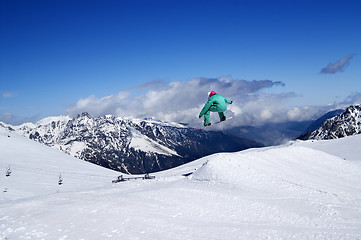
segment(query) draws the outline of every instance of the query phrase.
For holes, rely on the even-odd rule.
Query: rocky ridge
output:
[[[263,144],[233,136],[220,132],[207,131],[186,127],[180,124],[157,121],[152,119],[138,120],[129,120],[109,115],[93,118],[87,112],[72,118],[66,116],[46,118],[35,124],[28,123],[17,126],[2,124],[3,126],[24,136],[62,151],[81,159],[112,169],[126,173],[137,174],[154,172],[172,168],[210,154],[227,151],[232,152],[254,147],[261,147]]]

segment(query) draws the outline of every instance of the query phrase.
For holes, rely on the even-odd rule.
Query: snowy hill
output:
[[[317,140],[326,139],[335,139],[353,135],[361,133],[361,105],[352,105],[340,114],[326,120],[322,124],[319,128],[315,130],[302,135],[299,139],[305,140],[310,139],[319,139]]]
[[[1,194],[0,201],[4,202],[8,200],[20,199],[53,193],[59,191],[72,191],[81,190],[85,188],[93,188],[108,184],[111,179],[116,177],[119,173],[73,157],[64,153],[23,137],[14,133],[10,133],[0,126],[0,144],[1,148],[0,153],[0,188]],[[9,167],[12,174],[8,177],[4,176]],[[60,186],[58,184],[60,174],[64,184]]]
[[[133,174],[155,172],[175,167],[213,153],[226,151],[231,152],[237,151],[252,147],[258,147],[263,145],[252,141],[233,136],[220,132],[213,132],[184,127],[180,124],[157,121],[152,119],[140,120],[129,120],[109,115],[95,118],[85,113],[72,118],[64,116],[46,118],[34,124],[28,123],[17,126],[12,126],[1,123],[0,124],[22,135],[51,147],[65,152],[73,156],[111,169]]]
[[[136,180],[117,183],[110,183],[119,173],[82,161],[13,133],[6,132],[0,126],[0,166],[2,170],[0,177],[0,239],[150,239],[284,239],[361,239],[361,164],[360,153],[361,135],[326,141],[296,141],[281,146],[244,150],[243,152],[215,154],[175,168],[152,174],[157,178],[149,180]],[[58,176],[61,172],[64,181],[62,185],[58,185]],[[12,171],[9,177],[4,176],[9,165]],[[182,174],[194,172],[186,177]]]

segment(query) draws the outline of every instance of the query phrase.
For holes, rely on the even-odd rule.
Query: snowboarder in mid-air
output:
[[[210,112],[218,112],[220,120],[221,121],[225,121],[226,117],[224,113],[227,109],[227,105],[225,104],[232,104],[233,101],[231,101],[213,91],[211,91],[208,95],[209,97],[207,102],[204,106],[199,115],[199,119],[200,118],[204,115],[204,126],[209,126],[211,125]]]

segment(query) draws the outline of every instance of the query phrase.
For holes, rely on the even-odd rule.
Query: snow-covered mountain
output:
[[[308,133],[313,131],[319,128],[325,120],[329,119],[338,115],[344,112],[346,110],[344,109],[338,109],[330,111],[323,115],[319,118],[312,122],[307,128],[304,133]]]
[[[326,141],[319,140],[290,142],[284,145],[272,147],[251,149],[234,153],[220,153],[208,156],[175,168],[151,174],[156,179],[127,181],[115,184],[111,182],[120,173],[77,159],[0,127],[0,239],[85,239],[89,240],[108,239],[141,239],[148,240],[207,239],[216,240],[231,239],[342,239],[351,240],[361,239],[361,147],[361,135]],[[60,174],[64,183],[59,186],[58,181]],[[8,177],[6,173],[10,167],[12,172]],[[186,177],[182,174],[194,172]]]
[[[212,132],[186,127],[180,124],[163,122],[152,120],[128,120],[110,115],[94,118],[84,113],[73,118],[64,116],[46,118],[35,124],[28,123],[17,126],[2,125],[24,136],[62,151],[76,157],[111,169],[134,174],[160,171],[174,167],[213,153],[224,151],[237,151],[252,147],[263,146],[256,142],[228,135],[221,132]]]
[[[353,135],[361,133],[361,105],[352,105],[345,110],[341,113],[335,116],[324,121],[321,126],[317,129],[313,131],[306,133],[298,138],[304,140],[311,139],[319,139],[317,140],[326,139],[335,139]]]

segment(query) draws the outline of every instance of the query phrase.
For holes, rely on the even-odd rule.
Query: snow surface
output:
[[[153,174],[157,178],[150,180],[134,180],[115,184],[111,183],[119,173],[82,161],[13,133],[9,133],[0,127],[0,230],[0,239],[173,239],[335,239],[361,239],[361,168],[360,153],[361,135],[334,140],[322,141],[291,142],[281,146],[247,150],[242,152],[214,154],[176,168]],[[6,169],[10,166],[12,173],[9,177],[5,176]],[[59,173],[64,180],[62,185],[58,185]],[[186,178],[181,174],[195,172]]]
[[[47,117],[43,119],[42,119],[35,124],[36,125],[45,125],[49,124],[53,122],[59,122],[57,121],[63,122],[67,122],[72,119],[68,116],[54,116],[52,117]]]
[[[326,152],[339,157],[345,160],[357,161],[361,161],[361,156],[360,137],[361,135],[354,135],[346,137],[331,140],[317,141],[313,140],[303,141],[297,141],[295,144],[313,148],[322,151]]]
[[[183,124],[175,122],[171,122],[163,121],[158,119],[150,118],[139,119],[135,118],[129,118],[133,123],[140,124],[141,122],[145,122],[149,124],[153,124],[157,125],[168,126],[181,128],[185,128],[187,127]]]
[[[171,155],[175,155],[179,156],[176,151],[175,151],[164,146],[151,139],[145,135],[141,134],[139,131],[134,128],[131,128],[131,132],[132,132],[131,136],[129,138],[130,144],[129,142],[129,147],[133,148],[136,150],[140,150],[146,152],[151,152],[170,156]]]

